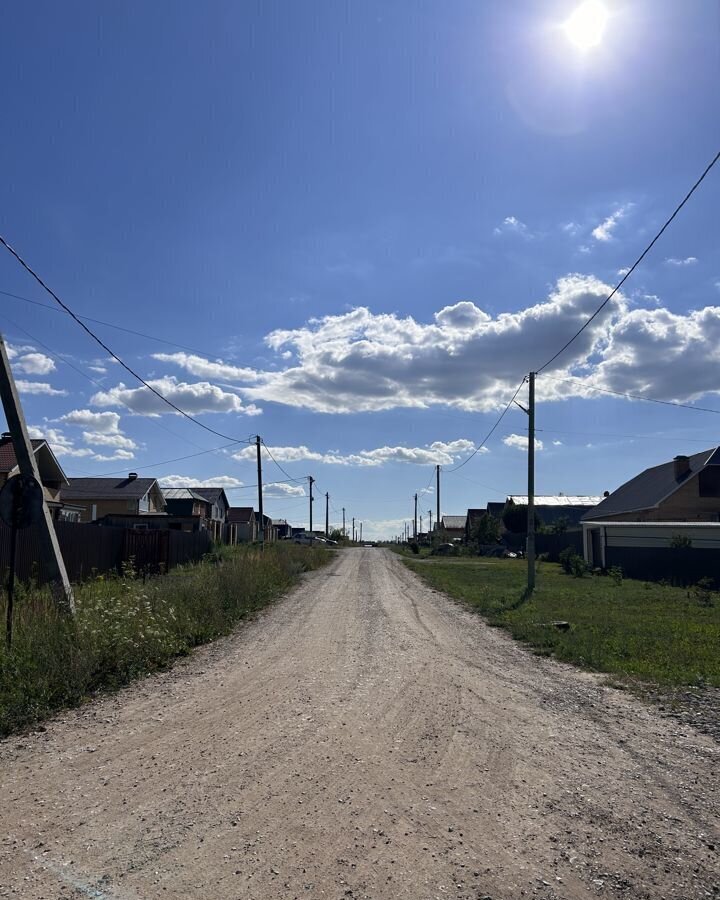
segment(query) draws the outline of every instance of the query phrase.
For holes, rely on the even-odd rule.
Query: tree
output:
[[[330,539],[339,542],[346,540],[342,532],[342,530],[338,529],[333,529],[329,535]]]
[[[516,504],[512,502],[508,502],[504,508],[502,514],[502,520],[503,524],[507,530],[512,533],[525,533],[527,529],[528,513],[526,504]],[[535,530],[538,531],[541,525],[541,521],[535,513]]]
[[[550,533],[558,534],[562,534],[568,531],[570,523],[569,517],[565,515],[561,515],[547,527]]]
[[[492,544],[498,542],[500,535],[500,521],[486,512],[480,518],[475,521],[470,530],[470,542],[479,546],[486,544]]]

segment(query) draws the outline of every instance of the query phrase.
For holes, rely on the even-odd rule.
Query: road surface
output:
[[[718,744],[589,675],[535,656],[448,599],[426,587],[387,550],[344,550],[329,567],[306,577],[302,585],[233,636],[201,649],[172,670],[57,718],[42,731],[0,743],[0,896],[51,900],[92,897],[108,900],[270,898],[515,900],[519,898],[717,898],[720,887],[718,816],[720,757]]]

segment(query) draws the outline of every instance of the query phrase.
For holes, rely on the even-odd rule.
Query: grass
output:
[[[77,705],[98,689],[113,689],[168,664],[194,647],[231,631],[234,625],[277,598],[302,572],[319,567],[330,558],[328,550],[283,544],[270,545],[263,553],[252,547],[221,548],[200,564],[180,567],[165,575],[142,580],[129,567],[121,577],[99,577],[76,588],[76,617],[61,615],[46,590],[20,586],[15,599],[14,636],[12,650],[0,646],[0,735],[6,735],[45,718],[60,708]],[[0,603],[1,622],[5,621],[5,596]]]
[[[652,682],[668,686],[693,685],[720,685],[720,596],[704,591],[602,576],[575,578],[565,574],[558,564],[539,563],[536,593],[523,604],[522,600],[527,568],[523,560],[479,559],[432,559],[420,561],[405,559],[406,564],[432,586],[460,600],[487,618],[490,624],[505,628],[516,638],[529,644],[537,652],[593,670],[634,681]],[[570,629],[564,632],[553,626],[553,621],[569,621]]]

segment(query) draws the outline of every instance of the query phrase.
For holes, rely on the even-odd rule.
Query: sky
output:
[[[441,464],[441,513],[453,515],[527,489],[527,417],[513,405],[481,452],[456,471],[488,433],[526,373],[543,365],[598,307],[720,148],[720,8],[714,0],[608,0],[606,29],[599,45],[581,50],[563,27],[578,2],[561,0],[391,0],[275,2],[40,2],[6,11],[0,36],[4,139],[0,144],[0,232],[39,275],[129,367],[210,430],[180,415],[147,390],[67,315],[54,302],[6,250],[0,253],[0,322],[30,428],[50,441],[68,477],[139,472],[173,485],[224,484],[233,505],[256,505],[255,434],[264,440],[265,512],[299,526],[308,524],[307,475],[316,478],[314,524],[324,525],[324,493],[329,493],[331,525],[362,520],[366,537],[393,537],[412,519],[415,492],[424,518],[435,509],[434,466]],[[629,399],[596,390],[628,392],[720,411],[719,163],[616,297],[561,357],[537,377],[537,493],[602,494],[648,466],[719,444],[718,414]]]

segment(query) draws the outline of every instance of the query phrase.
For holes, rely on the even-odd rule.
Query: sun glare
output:
[[[584,50],[591,48],[600,44],[602,40],[608,19],[608,10],[600,0],[587,0],[574,10],[563,26],[568,39],[578,48]]]

